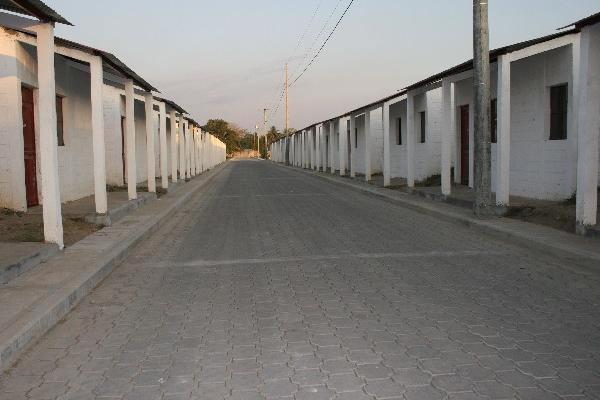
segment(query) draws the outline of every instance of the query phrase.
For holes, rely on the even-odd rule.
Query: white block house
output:
[[[22,211],[39,204],[43,205],[44,230],[46,241],[63,245],[61,203],[94,195],[97,213],[107,213],[107,184],[120,185],[127,184],[130,200],[137,197],[137,184],[146,180],[149,192],[155,191],[155,177],[162,177],[161,185],[167,188],[169,174],[174,182],[180,177],[196,175],[201,156],[205,156],[207,168],[224,160],[224,145],[212,136],[204,154],[201,150],[199,125],[184,118],[185,110],[170,101],[154,97],[152,92],[157,90],[110,53],[55,37],[53,23],[69,23],[39,1],[19,0],[6,7],[9,11],[39,18],[33,19],[0,12],[0,50],[4,61],[0,65],[0,104],[4,111],[0,121],[0,207]]]
[[[503,207],[510,205],[510,195],[558,201],[577,195],[577,230],[582,233],[597,222],[597,202],[600,179],[600,145],[600,13],[578,21],[559,33],[491,51],[492,142],[492,189],[495,193],[497,205]],[[306,141],[304,133],[319,125],[321,132],[321,143],[326,143],[321,153],[325,169],[345,175],[364,174],[368,181],[372,174],[383,172],[385,186],[389,186],[392,178],[406,178],[409,187],[433,175],[441,174],[441,192],[446,195],[451,194],[451,174],[455,185],[473,186],[474,170],[473,142],[474,138],[472,61],[468,61],[410,86],[400,92],[337,117],[314,125],[290,137],[294,149],[292,165],[307,165],[306,156],[313,147]]]

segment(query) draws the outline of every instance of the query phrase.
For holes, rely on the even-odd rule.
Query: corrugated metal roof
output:
[[[42,21],[47,21],[60,23],[68,25],[73,25],[59,14],[40,0],[0,0],[0,9],[2,9],[16,13],[35,17]]]
[[[154,99],[158,101],[166,103],[166,104],[177,111],[182,114],[187,114],[187,111],[174,102],[168,99],[163,98],[156,96],[154,96]]]

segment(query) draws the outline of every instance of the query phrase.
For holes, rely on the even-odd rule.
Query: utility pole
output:
[[[288,82],[288,65],[286,62],[285,67],[285,133],[286,135],[289,128],[289,112],[288,91],[289,87]]]
[[[475,195],[474,212],[477,216],[488,216],[492,214],[491,203],[491,151],[490,112],[490,74],[489,51],[488,0],[473,0],[473,12],[474,88],[475,104],[474,117],[475,121],[474,174]]]
[[[265,160],[266,158],[266,154],[268,150],[267,147],[268,146],[267,141],[267,114],[268,108],[264,108],[263,111],[263,132],[265,140]]]
[[[257,158],[260,158],[259,139],[259,132],[258,130],[259,126],[257,123],[255,127],[256,129],[256,139],[257,139],[256,143],[257,153],[258,153]]]

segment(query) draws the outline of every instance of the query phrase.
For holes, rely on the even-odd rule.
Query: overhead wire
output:
[[[286,61],[286,64],[295,57],[296,53],[300,47],[306,35],[310,29],[322,5],[324,0],[319,0],[307,24],[299,37],[295,48],[291,54]],[[277,105],[270,108],[276,111],[271,111],[269,120],[271,120],[276,114],[280,106],[282,100],[285,94],[285,85],[284,78],[282,78],[279,85],[277,86],[282,88],[276,92],[274,101],[272,102],[273,106],[277,100]],[[278,93],[280,93],[279,98],[276,97]]]
[[[292,82],[289,86],[290,87],[292,86],[301,78],[314,62],[320,54],[325,46],[332,36],[338,27],[351,6],[354,2],[354,0],[351,0],[334,27],[317,52],[303,70]]]

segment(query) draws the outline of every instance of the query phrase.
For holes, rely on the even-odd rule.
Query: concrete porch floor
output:
[[[95,203],[94,196],[89,196],[73,201],[62,203],[62,212],[64,217],[72,219],[81,219],[86,222],[108,226],[117,221],[131,211],[141,207],[150,201],[156,199],[156,193],[140,192],[137,193],[137,199],[133,200],[128,200],[128,193],[125,191],[112,191],[107,193],[107,198],[108,212],[105,214],[97,214],[95,210]],[[28,208],[27,214],[42,214],[43,210],[43,206],[39,206]]]
[[[6,243],[0,242],[0,285],[4,284],[38,264],[45,261],[55,254],[59,251],[58,246],[53,244],[33,242],[13,243]]]
[[[575,231],[575,203],[568,201],[553,201],[541,200],[516,196],[510,196],[510,206],[507,212],[508,217],[519,219],[571,232]],[[475,196],[474,190],[465,185],[453,184],[450,196],[443,196],[440,186],[417,186],[409,192],[405,178],[392,178],[390,188],[407,192],[433,200],[442,201],[465,208],[472,208]],[[383,175],[374,175],[369,183],[376,186],[383,187]],[[588,231],[588,236],[600,237],[600,223]],[[598,215],[600,215],[600,191],[598,197]],[[495,201],[495,194],[492,192],[492,200]],[[357,179],[365,179],[357,175]]]

